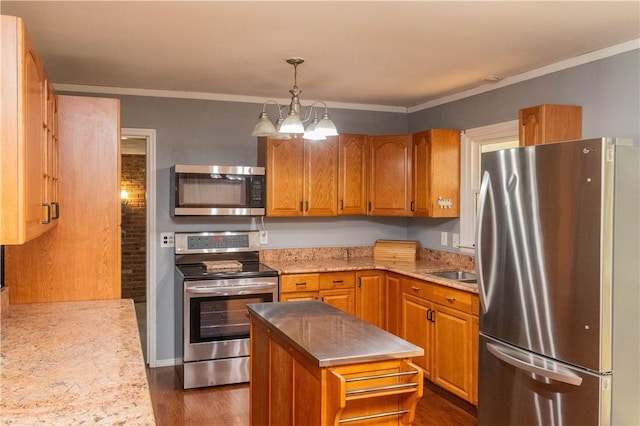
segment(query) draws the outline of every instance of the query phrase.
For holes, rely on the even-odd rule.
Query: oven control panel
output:
[[[232,252],[241,251],[252,251],[259,250],[259,231],[214,231],[210,232],[188,233],[175,233],[175,254],[212,253]]]

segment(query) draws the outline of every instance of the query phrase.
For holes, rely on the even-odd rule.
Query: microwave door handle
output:
[[[532,364],[524,360],[519,359],[512,353],[506,353],[511,351],[506,351],[493,344],[489,343],[487,345],[487,350],[498,359],[518,369],[553,380],[576,386],[580,386],[582,383],[582,378],[568,370],[564,372],[551,370],[538,366]],[[555,366],[557,363],[549,361],[551,365]]]

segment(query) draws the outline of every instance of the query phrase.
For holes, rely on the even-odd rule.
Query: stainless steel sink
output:
[[[451,270],[453,271],[447,271],[431,272],[430,274],[444,278],[458,281],[462,283],[473,284],[477,284],[477,276],[476,274],[463,271]]]

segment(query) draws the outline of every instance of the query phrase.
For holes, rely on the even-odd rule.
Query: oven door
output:
[[[277,301],[278,289],[278,277],[273,277],[225,280],[184,281],[184,362],[229,358],[249,355],[249,344],[250,328],[247,305],[253,303],[260,303]]]

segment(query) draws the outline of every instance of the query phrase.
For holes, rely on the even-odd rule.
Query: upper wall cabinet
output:
[[[346,134],[339,135],[338,148],[338,215],[366,215],[367,211],[367,158],[368,150],[367,141],[368,139],[366,135],[359,135]]]
[[[369,136],[369,195],[368,214],[382,216],[412,216],[412,201],[413,195],[412,180],[413,152],[411,135],[386,135],[382,136]]]
[[[460,138],[458,130],[440,129],[434,129],[413,134],[414,160],[414,216],[439,217],[459,217],[460,183]]]
[[[337,216],[337,172],[338,138],[334,137],[323,141],[303,140],[299,138],[285,139],[259,138],[258,145],[258,163],[266,168],[267,205],[266,210],[266,216]]]
[[[556,142],[581,139],[582,135],[582,106],[544,104],[519,110],[519,136],[520,146],[524,146],[537,145]]]
[[[44,68],[20,18],[2,15],[1,20],[1,106],[2,110],[0,135],[2,143],[0,154],[1,169],[0,174],[1,193],[0,216],[0,244],[22,244],[37,237],[54,226],[59,215],[59,208],[57,196],[57,159],[56,100],[51,85],[47,83]]]

